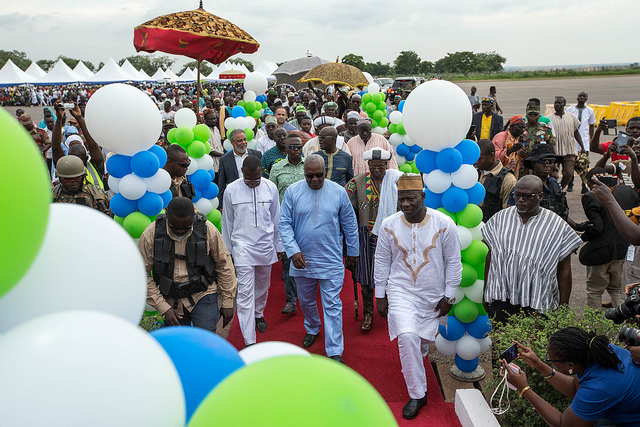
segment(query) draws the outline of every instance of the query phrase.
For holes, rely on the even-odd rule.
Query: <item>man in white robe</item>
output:
[[[402,368],[410,399],[403,409],[403,418],[414,419],[421,407],[427,404],[427,387],[424,363],[430,342],[435,339],[438,328],[438,318],[447,315],[455,301],[456,290],[461,279],[462,269],[460,243],[455,223],[448,216],[424,206],[423,182],[419,175],[404,175],[398,179],[398,205],[402,211],[389,216],[382,222],[375,254],[374,279],[377,310],[381,316],[388,318],[390,340],[397,338]]]
[[[243,178],[230,183],[225,193],[222,218],[222,237],[233,258],[238,282],[237,307],[238,319],[246,346],[256,344],[256,328],[261,332],[265,332],[267,327],[263,314],[267,300],[272,264],[282,257],[284,251],[280,237],[278,226],[280,212],[278,188],[271,181],[262,178],[262,169],[260,159],[255,156],[249,156],[243,160],[242,170]]]

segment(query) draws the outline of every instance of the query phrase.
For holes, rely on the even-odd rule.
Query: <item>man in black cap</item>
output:
[[[494,136],[503,130],[503,118],[498,114],[493,112],[494,100],[489,97],[483,97],[481,103],[481,111],[473,114],[472,123],[475,126],[476,132],[480,139],[488,139],[492,140]]]

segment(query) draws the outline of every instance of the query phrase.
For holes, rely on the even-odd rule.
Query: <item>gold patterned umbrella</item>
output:
[[[342,86],[349,86],[352,88],[367,86],[369,84],[363,73],[356,67],[346,64],[336,62],[318,65],[305,74],[302,78],[298,80],[299,83],[308,82],[323,84],[327,86],[334,84]]]

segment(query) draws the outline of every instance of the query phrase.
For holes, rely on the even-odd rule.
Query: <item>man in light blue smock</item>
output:
[[[346,239],[347,263],[354,264],[359,253],[357,223],[355,213],[344,188],[333,182],[325,179],[325,167],[323,158],[314,154],[305,159],[305,181],[299,181],[293,184],[286,190],[281,207],[279,230],[286,255],[291,258],[292,265],[290,275],[295,277],[300,305],[305,319],[304,324],[307,333],[302,344],[306,348],[312,346],[320,332],[321,323],[316,302],[316,295],[319,286],[323,308],[325,331],[325,349],[327,356],[341,362],[344,345],[342,329],[342,304],[339,296],[344,278],[344,267],[342,259],[343,243],[343,232]]]

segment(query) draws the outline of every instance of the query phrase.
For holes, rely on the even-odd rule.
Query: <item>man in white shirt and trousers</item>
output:
[[[237,314],[245,345],[249,346],[256,343],[256,329],[260,332],[265,332],[267,327],[263,314],[267,300],[272,265],[283,256],[284,251],[278,228],[280,212],[279,195],[277,188],[271,181],[262,178],[261,160],[257,157],[250,155],[245,158],[242,165],[242,179],[238,179],[227,186],[222,215],[222,235],[225,243],[233,258],[238,282],[237,307]]]
[[[455,300],[456,289],[461,280],[462,270],[460,243],[455,223],[447,216],[438,211],[424,207],[425,194],[421,175],[407,174],[398,178],[398,207],[402,210],[386,218],[380,228],[375,257],[374,272],[375,293],[377,310],[381,316],[388,318],[390,340],[397,338],[402,369],[410,399],[403,409],[403,417],[407,419],[415,418],[421,408],[427,404],[427,386],[424,365],[430,342],[434,341],[438,330],[439,318],[448,314]]]

